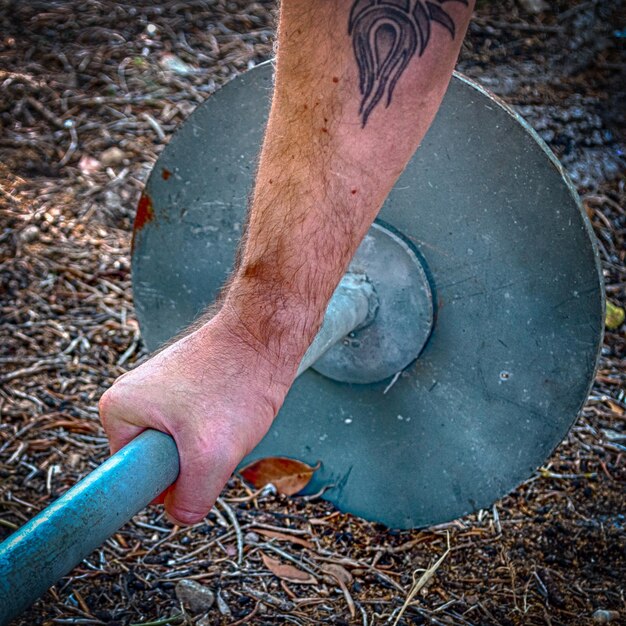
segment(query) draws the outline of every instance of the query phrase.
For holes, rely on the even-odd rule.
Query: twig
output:
[[[261,602],[257,602],[257,603],[252,611],[242,618],[231,624],[230,626],[238,626],[247,622],[253,618],[257,613],[259,609]]]
[[[217,498],[217,503],[223,508],[230,520],[235,531],[237,546],[237,562],[238,566],[241,566],[243,559],[243,535],[236,516],[234,512],[229,505],[226,504],[222,498]]]
[[[164,142],[166,138],[166,135],[161,126],[154,117],[149,114],[145,112],[141,114],[141,118],[145,119],[155,132],[160,142]]]
[[[59,360],[52,361],[45,361],[29,367],[14,370],[0,377],[0,383],[4,383],[16,379],[46,370],[62,367],[65,363]]]
[[[393,377],[392,379],[383,391],[383,395],[386,395],[388,392],[395,384],[399,378],[402,372],[403,371],[398,371]]]
[[[417,594],[428,582],[434,575],[438,569],[450,552],[450,538],[448,532],[447,537],[447,548],[443,555],[434,563],[434,565],[425,570],[419,580],[415,581],[415,574],[420,570],[416,570],[413,574],[413,579],[414,583],[408,594],[404,603],[398,614],[397,614],[392,626],[397,626],[398,622]]]
[[[171,623],[177,624],[185,620],[183,613],[179,614],[176,614],[173,616],[152,621],[148,622],[132,623],[128,626],[164,626]]]
[[[316,572],[302,561],[294,557],[288,553],[278,548],[272,544],[264,542],[255,544],[255,546],[264,550],[267,550],[275,552],[286,560],[293,562],[297,566],[313,576],[317,576]]]
[[[19,526],[7,520],[0,518],[0,526],[4,526],[12,530],[16,530],[20,527]]]
[[[71,141],[67,151],[59,163],[60,166],[65,166],[69,161],[78,147],[78,135],[75,127],[71,120],[66,121],[69,122],[68,127]]]

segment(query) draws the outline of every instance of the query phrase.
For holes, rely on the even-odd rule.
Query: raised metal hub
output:
[[[268,435],[244,462],[276,454],[322,464],[309,487],[312,493],[328,486],[324,496],[344,510],[397,527],[423,526],[446,521],[490,504],[532,474],[564,437],[588,394],[602,337],[603,297],[599,267],[587,218],[553,154],[524,123],[496,99],[462,77],[454,77],[435,122],[381,209],[379,219],[426,260],[428,279],[437,301],[432,332],[419,357],[394,378],[371,384],[343,384],[310,369],[297,379]],[[175,135],[155,166],[138,213],[133,256],[133,285],[137,311],[146,345],[154,349],[195,318],[215,297],[232,267],[265,124],[272,85],[271,67],[265,64],[236,79],[202,104]],[[417,336],[429,326],[416,318]],[[418,315],[428,315],[428,308],[418,307]]]
[[[426,272],[415,248],[398,234],[378,223],[374,223],[358,249],[349,267],[350,272],[365,275],[372,285],[377,296],[378,306],[372,322],[351,333],[329,350],[311,366],[316,371],[336,381],[362,384],[379,382],[401,371],[418,357],[430,335],[433,324],[433,299]]]

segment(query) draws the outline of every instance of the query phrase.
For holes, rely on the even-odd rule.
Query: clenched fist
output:
[[[202,327],[165,348],[139,367],[121,376],[100,400],[100,414],[113,454],[149,427],[170,434],[177,444],[180,460],[180,473],[176,482],[162,496],[168,515],[175,523],[192,524],[201,520],[210,510],[224,485],[242,458],[251,451],[266,433],[283,401],[296,372],[297,363],[276,365],[264,352],[263,348],[233,317],[221,312]]]

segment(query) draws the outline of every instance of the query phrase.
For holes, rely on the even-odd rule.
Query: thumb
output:
[[[239,460],[235,455],[220,453],[216,453],[214,446],[211,450],[196,450],[192,452],[186,450],[184,446],[179,445],[179,449],[182,453],[180,473],[175,484],[166,491],[164,503],[167,515],[175,523],[179,525],[188,525],[198,523],[206,516],[213,506],[222,489],[234,470]]]

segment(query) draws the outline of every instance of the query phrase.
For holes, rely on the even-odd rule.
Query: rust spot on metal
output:
[[[134,248],[135,240],[138,232],[143,229],[145,225],[154,219],[154,212],[151,198],[147,193],[143,193],[140,198],[138,203],[133,229],[133,235],[131,245],[131,252]]]
[[[149,195],[143,192],[139,200],[134,225],[134,231],[141,230],[146,224],[154,219],[154,212],[151,199]]]
[[[171,176],[171,171],[163,167],[161,175],[163,179],[164,180],[168,180]]]

